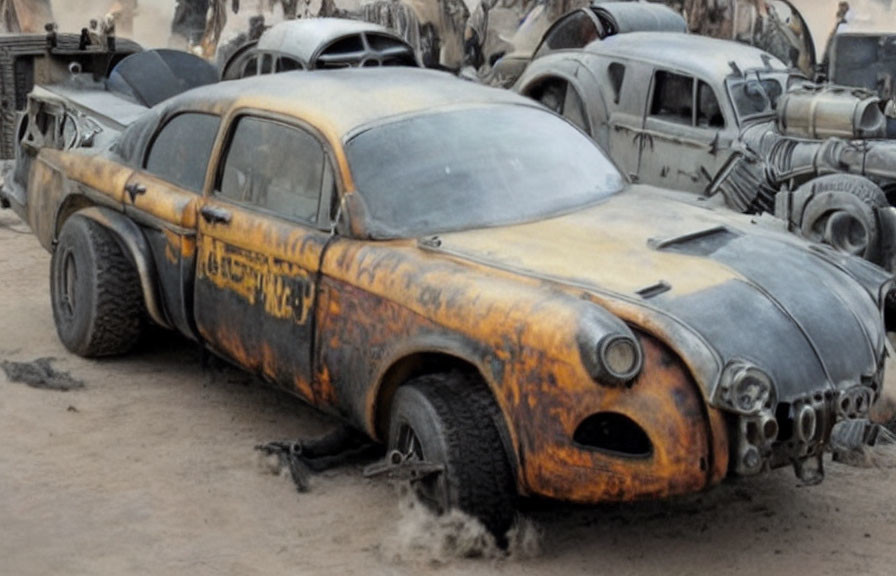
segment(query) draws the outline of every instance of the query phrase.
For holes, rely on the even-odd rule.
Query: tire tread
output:
[[[408,383],[424,394],[442,420],[445,439],[449,453],[448,471],[455,476],[452,480],[458,489],[457,508],[477,518],[501,541],[512,523],[515,515],[515,478],[506,453],[499,428],[500,411],[490,391],[476,379],[459,372],[423,375]]]

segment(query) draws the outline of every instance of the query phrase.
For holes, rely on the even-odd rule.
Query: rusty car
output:
[[[750,213],[772,212],[806,237],[864,257],[893,271],[896,267],[896,180],[896,141],[884,138],[888,126],[878,96],[850,88],[815,85],[772,55],[747,45],[688,34],[635,32],[592,43],[583,49],[563,50],[534,60],[513,89],[542,102],[574,122],[602,146],[626,174],[638,182],[697,193],[703,198],[719,195],[732,210]]]
[[[387,467],[413,475],[415,490],[437,511],[456,507],[478,518],[500,538],[513,521],[515,499],[522,494],[586,503],[665,497],[707,489],[731,475],[753,475],[787,465],[806,483],[822,481],[824,452],[836,424],[863,421],[882,388],[886,350],[881,308],[893,281],[882,269],[860,259],[805,241],[754,218],[678,201],[675,193],[629,184],[601,149],[574,126],[528,98],[426,69],[391,67],[284,73],[200,87],[158,104],[104,147],[42,148],[32,162],[25,193],[1,192],[50,253],[51,306],[59,338],[71,352],[88,358],[120,354],[132,349],[147,322],[168,327],[389,446]]]
[[[247,43],[234,52],[223,65],[221,72],[222,79],[229,80],[264,74],[269,74],[297,70],[310,70],[352,67],[389,66],[419,66],[414,48],[396,33],[378,24],[343,18],[314,18],[286,21],[276,24],[262,33],[259,40]]]

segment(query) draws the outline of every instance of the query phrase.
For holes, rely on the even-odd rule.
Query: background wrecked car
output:
[[[896,213],[890,206],[896,197],[896,141],[883,139],[888,126],[877,96],[848,89],[815,86],[773,56],[749,46],[700,36],[668,33],[635,33],[611,37],[580,50],[563,51],[534,60],[514,89],[534,98],[567,117],[594,138],[633,180],[708,195],[720,194],[730,208],[740,212],[773,212],[812,240],[823,240],[836,247],[893,269],[896,252]]]
[[[379,66],[419,66],[413,47],[397,34],[382,26],[362,21],[338,18],[315,18],[306,20],[293,20],[279,23],[264,32],[256,42],[248,43],[237,50],[224,64],[221,71],[221,78],[226,80],[287,71]]]

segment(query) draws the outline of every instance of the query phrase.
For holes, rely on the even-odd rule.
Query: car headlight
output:
[[[599,383],[607,385],[624,385],[633,381],[641,371],[643,363],[643,355],[639,343],[632,337],[622,334],[610,334],[602,338],[596,345],[589,349],[588,344],[582,344],[582,354],[586,367],[593,378]]]
[[[773,409],[776,402],[776,390],[772,379],[763,371],[754,365],[747,362],[738,360],[728,364],[724,371],[720,382],[713,395],[713,403],[718,406],[727,408],[735,412],[746,415],[754,415],[765,409]]]

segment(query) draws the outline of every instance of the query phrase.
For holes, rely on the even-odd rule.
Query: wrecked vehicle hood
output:
[[[736,359],[752,361],[770,374],[777,386],[779,400],[787,401],[811,390],[848,387],[857,384],[857,375],[872,377],[878,370],[884,354],[884,332],[878,294],[889,285],[889,276],[882,270],[855,258],[848,258],[751,223],[749,218],[684,204],[651,189],[635,187],[596,206],[560,217],[521,225],[440,235],[435,250],[512,273],[542,279],[595,301],[633,325],[649,331],[664,339],[688,364],[709,397],[726,363]]]

